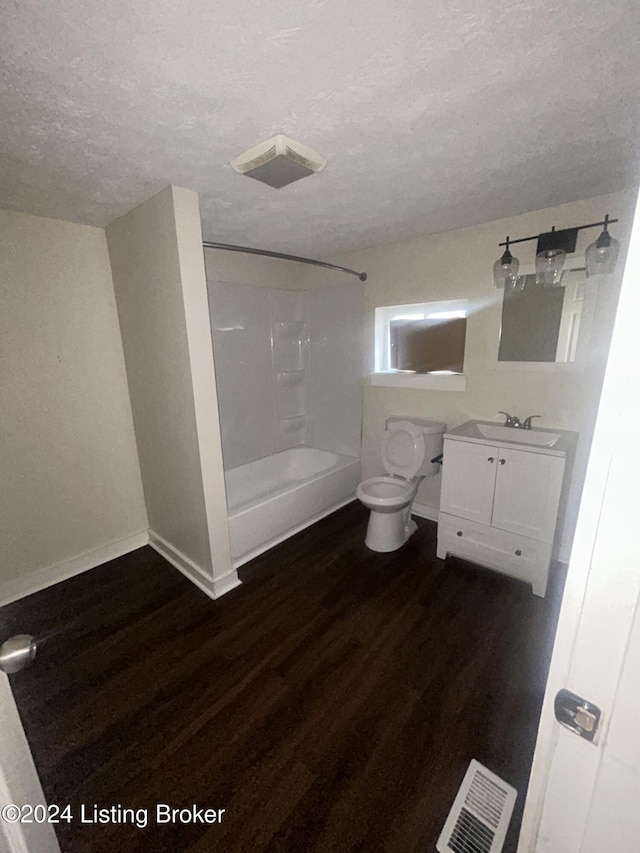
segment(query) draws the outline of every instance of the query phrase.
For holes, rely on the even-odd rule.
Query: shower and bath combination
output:
[[[367,274],[319,261],[250,249],[249,253],[300,261],[352,275],[360,280],[339,286],[292,290],[215,280],[214,264],[208,264],[208,285],[232,559],[235,568],[353,499],[360,477],[362,413],[362,381],[366,373],[364,338],[364,280]],[[244,251],[241,247],[204,243],[205,247]]]

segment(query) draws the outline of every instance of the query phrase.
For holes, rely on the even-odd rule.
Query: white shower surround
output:
[[[362,385],[366,370],[364,346],[364,284],[354,282],[307,291],[295,291],[224,282],[209,281],[208,285],[224,465],[227,470],[292,447],[303,445],[353,456],[360,456],[362,420]]]
[[[360,477],[360,461],[358,457],[298,446],[231,469],[225,473],[227,493],[229,531],[233,566],[237,568],[285,539],[353,500]]]
[[[231,283],[209,282],[210,307],[226,485],[232,560],[235,567],[355,498],[355,491],[360,479],[362,411],[362,384],[365,373],[364,332],[364,288],[360,282],[306,291],[291,291]]]

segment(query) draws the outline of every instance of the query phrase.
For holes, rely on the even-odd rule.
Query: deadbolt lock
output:
[[[556,719],[569,730],[589,741],[593,741],[597,731],[601,716],[601,710],[595,705],[565,689],[561,689],[556,695],[554,702],[554,710]]]

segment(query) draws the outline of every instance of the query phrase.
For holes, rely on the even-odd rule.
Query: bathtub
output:
[[[356,488],[360,480],[360,460],[356,457],[305,447],[295,447],[228,470],[225,475],[232,561],[235,568],[354,499]]]

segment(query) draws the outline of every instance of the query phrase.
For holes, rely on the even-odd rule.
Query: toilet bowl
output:
[[[420,482],[424,477],[438,473],[440,467],[430,461],[442,451],[443,435],[446,425],[438,422],[414,419],[410,421],[398,418],[390,418],[387,422],[387,430],[381,446],[382,462],[389,476],[379,476],[368,479],[359,484],[356,491],[357,498],[371,511],[364,544],[372,550],[379,552],[391,552],[401,547],[418,527],[411,517],[411,507]]]
[[[356,494],[359,499],[371,512],[365,540],[365,544],[373,551],[384,552],[394,551],[401,547],[418,526],[410,519],[410,509],[419,484],[419,478],[408,481],[394,476],[379,476],[364,481],[357,487]]]

